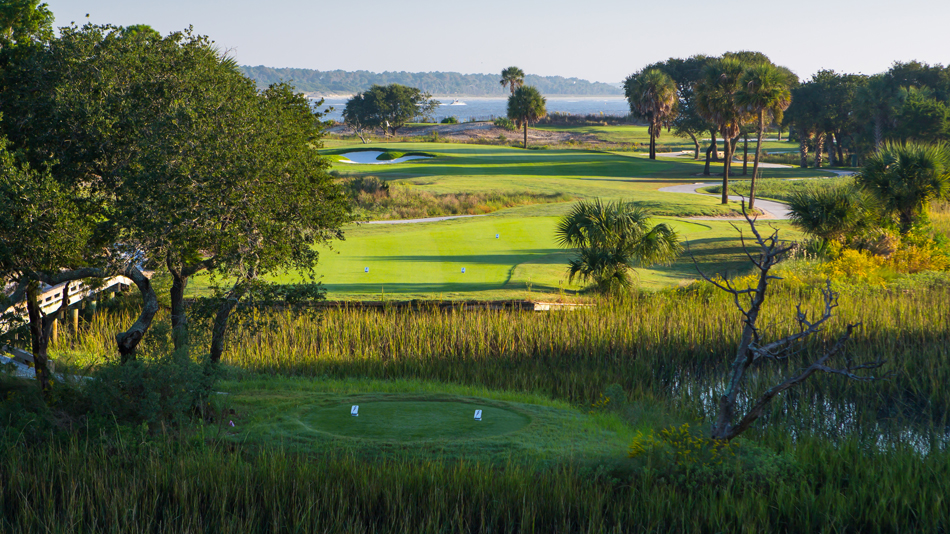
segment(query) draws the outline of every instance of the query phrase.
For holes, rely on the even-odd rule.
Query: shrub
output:
[[[133,360],[123,364],[114,363],[106,365],[98,370],[87,390],[92,413],[105,420],[121,423],[178,426],[198,413],[202,413],[212,389],[216,373],[213,369],[200,365],[181,353],[170,353],[151,360]]]
[[[458,124],[459,122],[458,118],[453,116],[449,116],[451,117],[446,117],[441,120],[440,123],[443,124]]]
[[[516,124],[510,119],[506,117],[497,117],[493,123],[495,127],[502,128],[511,131],[517,130]]]

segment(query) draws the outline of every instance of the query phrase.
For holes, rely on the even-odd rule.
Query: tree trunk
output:
[[[826,144],[828,152],[829,160],[829,166],[834,167],[838,165],[836,152],[834,144],[834,136],[832,132],[829,132],[826,136]]]
[[[744,137],[744,147],[743,168],[742,175],[747,177],[748,173],[748,138],[747,133]]]
[[[689,135],[692,140],[694,144],[694,160],[697,161],[700,159],[700,144],[695,134],[689,132]]]
[[[712,162],[719,162],[718,152],[717,139],[717,132],[711,130],[711,145],[713,149],[712,156]]]
[[[44,397],[48,395],[50,388],[50,374],[48,368],[48,351],[49,341],[53,325],[59,315],[58,311],[51,315],[44,315],[40,307],[39,298],[39,281],[29,281],[27,292],[27,306],[29,321],[29,327],[31,339],[31,347],[34,363],[36,378]],[[68,304],[68,282],[64,287],[64,300]]]
[[[216,314],[212,330],[212,337],[210,351],[210,361],[213,365],[219,363],[224,349],[224,343],[226,338],[228,323],[230,315],[241,299],[244,295],[247,289],[247,285],[243,283],[237,283],[231,290],[225,298],[218,310]]]
[[[761,149],[761,145],[765,127],[764,111],[759,110],[759,126],[757,134],[756,147],[754,159],[753,172],[750,187],[749,201],[748,205],[750,210],[754,208],[756,182],[757,182],[760,157]]]
[[[724,205],[728,203],[728,187],[729,175],[731,167],[732,150],[731,149],[731,140],[725,135],[723,140],[724,146],[724,156],[723,175],[722,198],[721,203]]]
[[[838,159],[838,164],[842,166],[847,166],[847,163],[843,155],[843,152],[841,138],[841,133],[839,132],[834,134],[835,146],[837,151]]]
[[[882,113],[878,112],[875,116],[874,121],[874,133],[875,147],[879,149],[883,144],[883,118]]]
[[[703,175],[706,176],[710,176],[710,168],[711,154],[714,148],[711,143],[706,150],[706,154],[704,170]]]
[[[655,144],[656,132],[658,125],[651,121],[650,128],[650,140],[649,155],[649,159],[654,160],[656,159],[656,146]]]
[[[782,127],[779,125],[777,129],[777,141],[781,142],[782,141],[781,136],[782,138]]]
[[[816,163],[815,168],[821,168],[823,163],[823,153],[825,138],[825,132],[819,132],[816,134],[815,143],[816,150],[815,155],[815,161]]]
[[[153,319],[159,308],[157,298],[149,279],[134,265],[126,269],[125,276],[131,278],[138,288],[143,298],[143,306],[139,317],[136,321],[127,331],[116,334],[115,338],[122,364],[135,358],[135,350],[150,326]]]
[[[800,141],[800,168],[808,168],[808,142],[810,139],[810,133],[805,130],[804,128],[800,128],[799,143]]]
[[[523,148],[527,150],[527,121],[524,121],[523,128]]]

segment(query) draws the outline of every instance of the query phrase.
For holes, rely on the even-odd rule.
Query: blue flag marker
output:
[[[496,239],[499,239],[500,235],[501,234],[496,234]]]
[[[461,273],[463,273],[464,274],[466,270],[464,267],[462,268],[461,269]]]

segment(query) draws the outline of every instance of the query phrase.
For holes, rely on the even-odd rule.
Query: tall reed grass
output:
[[[151,533],[210,532],[392,532],[396,533],[487,532],[538,533],[561,532],[945,532],[949,525],[945,498],[950,492],[950,464],[946,456],[922,458],[909,451],[870,452],[852,440],[836,448],[809,439],[795,445],[795,460],[806,467],[792,476],[772,481],[730,476],[713,481],[686,473],[673,478],[657,466],[631,466],[627,464],[533,466],[393,459],[370,462],[343,452],[322,456],[289,454],[280,450],[251,451],[225,444],[210,445],[150,440],[140,435],[69,440],[33,450],[15,449],[0,457],[0,531],[12,533],[54,532]]]
[[[738,341],[740,316],[730,300],[702,285],[696,289],[637,294],[625,300],[602,301],[591,307],[561,312],[429,310],[392,309],[376,311],[345,307],[304,314],[277,311],[262,313],[235,328],[224,357],[225,363],[257,373],[318,377],[412,378],[481,386],[491,389],[534,392],[584,405],[595,402],[608,386],[619,383],[631,399],[654,399],[671,403],[699,417],[707,416]],[[944,430],[950,420],[950,320],[950,288],[938,278],[933,285],[889,290],[864,288],[842,295],[832,325],[810,344],[802,359],[838,337],[848,322],[861,323],[849,346],[849,355],[858,360],[887,359],[881,371],[889,379],[867,383],[850,381],[834,375],[819,375],[777,402],[771,418],[802,429],[821,428],[831,433],[840,427],[898,431],[908,424]],[[801,300],[805,310],[817,313],[822,297],[814,291],[776,283],[759,324],[768,325],[767,334],[777,338],[794,330],[794,306]],[[134,320],[130,316],[94,321],[80,338],[62,343],[76,354],[95,355],[110,354],[116,325]],[[793,359],[784,365],[761,365],[750,375],[749,391],[762,391],[796,370],[804,360]],[[208,343],[198,332],[193,336],[196,357]]]
[[[712,473],[699,467],[666,465],[649,459],[595,458],[558,463],[500,465],[437,457],[425,461],[396,454],[367,460],[342,443],[334,453],[306,454],[234,444],[210,435],[160,437],[133,430],[37,443],[5,443],[0,460],[0,532],[703,532],[946,532],[950,527],[950,453],[946,446],[950,372],[950,287],[920,284],[893,291],[855,288],[842,296],[834,323],[809,348],[816,351],[840,334],[846,322],[862,322],[849,350],[856,359],[886,358],[887,381],[863,383],[822,375],[775,401],[772,411],[750,437],[773,452],[757,461],[781,463]],[[686,417],[705,418],[736,343],[740,317],[729,300],[703,286],[681,290],[642,294],[573,311],[549,312],[504,311],[331,309],[299,315],[278,311],[262,313],[236,328],[226,353],[226,363],[258,373],[316,377],[413,378],[535,392],[587,405],[618,383],[632,402],[664,405]],[[78,363],[92,363],[110,354],[115,330],[134,319],[134,310],[120,308],[94,318],[77,337],[63,336],[55,352]],[[799,299],[810,312],[821,304],[816,292],[777,283],[761,321],[776,337],[792,330],[791,313]],[[797,361],[784,366],[759,366],[749,378],[751,391],[760,391],[795,370]],[[146,354],[169,344],[168,327],[150,333]],[[195,324],[194,355],[207,343]]]

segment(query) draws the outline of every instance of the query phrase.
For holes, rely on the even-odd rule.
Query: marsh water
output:
[[[460,98],[455,105],[455,99],[443,98],[436,99],[442,102],[433,115],[437,121],[447,117],[455,117],[462,122],[473,120],[489,120],[506,115],[507,99],[503,98]],[[624,116],[629,113],[629,105],[623,97],[548,97],[546,105],[548,113],[554,112],[587,115]],[[325,99],[324,106],[334,108],[325,118],[331,120],[341,121],[343,109],[346,103],[346,98]]]

